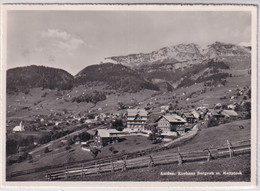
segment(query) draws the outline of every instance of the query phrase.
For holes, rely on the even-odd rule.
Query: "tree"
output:
[[[28,154],[28,159],[30,160],[34,159],[33,158],[31,154]]]
[[[250,99],[251,97],[251,89],[249,89],[247,94]]]
[[[71,139],[70,138],[67,142],[67,145],[70,146],[74,144],[74,141]]]
[[[112,127],[117,128],[118,127],[122,127],[123,126],[123,122],[122,119],[117,119],[113,122],[112,123]]]
[[[86,141],[90,140],[91,136],[90,134],[86,132],[83,132],[80,134],[79,135],[80,140],[85,142]]]
[[[150,140],[154,142],[152,143],[156,143],[161,142],[161,138],[162,140],[161,136],[162,130],[160,130],[155,127],[151,130],[152,132],[151,134],[150,132],[148,139]]]
[[[31,136],[27,136],[29,137],[27,138],[30,146],[31,145],[34,143],[35,137],[33,135],[29,135]]]
[[[46,153],[50,152],[49,148],[47,146],[44,151],[44,153]]]
[[[118,108],[122,110],[122,109],[126,109],[126,106],[121,102],[118,103]]]
[[[39,143],[44,144],[49,142],[50,140],[51,142],[51,136],[47,134],[48,135],[44,135],[44,136],[40,138]]]
[[[68,145],[64,148],[67,150],[71,149],[71,146]]]
[[[243,109],[241,105],[236,105],[234,110],[237,112],[244,110]]]
[[[227,110],[228,108],[226,104],[223,104],[222,107],[222,109]]]
[[[245,102],[243,108],[244,106],[245,111],[249,111],[247,112],[251,111],[251,103],[249,102]]]
[[[109,149],[112,154],[115,149],[114,147],[110,147]]]
[[[208,127],[218,126],[219,124],[217,120],[213,117],[209,119],[208,123]]]
[[[6,153],[7,155],[14,154],[17,152],[18,144],[19,143],[15,140],[12,139],[8,140],[6,142]]]
[[[101,154],[101,150],[97,149],[99,148],[94,147],[92,149],[91,147],[91,152],[94,159],[95,159],[100,151]]]
[[[121,153],[123,155],[127,152],[124,150],[122,150]]]
[[[88,117],[90,119],[95,119],[95,115],[93,114],[89,114]]]
[[[244,106],[243,106],[246,112],[247,112],[246,117],[248,119],[252,118],[251,117],[251,103],[249,102],[245,102]]]

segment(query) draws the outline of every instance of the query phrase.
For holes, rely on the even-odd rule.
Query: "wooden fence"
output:
[[[105,159],[94,162],[85,163],[80,165],[76,165],[64,168],[46,172],[46,180],[50,181],[55,180],[59,180],[72,178],[77,177],[82,177],[106,173],[112,173],[118,171],[126,171],[130,169],[142,168],[146,167],[151,168],[155,166],[167,164],[174,164],[181,165],[186,162],[203,161],[203,160],[208,161],[219,158],[225,157],[229,157],[231,158],[235,155],[245,154],[251,152],[251,144],[250,140],[245,140],[237,142],[232,143],[227,140],[226,144],[213,148],[207,148],[201,151],[185,152],[181,152],[179,147],[177,153],[172,153],[161,155],[155,153],[148,155],[133,158],[127,155],[115,158],[110,158],[110,160]]]
[[[131,159],[151,154],[165,150],[171,149],[177,146],[181,145],[192,138],[197,134],[198,129],[196,127],[196,130],[190,135],[186,137],[181,137],[181,140],[177,140],[166,144],[162,144],[146,149],[133,152],[126,153],[125,155],[127,155],[127,159]],[[70,167],[75,164],[77,165],[80,163],[80,164],[84,164],[84,166],[95,165],[93,164],[109,163],[110,161],[114,161],[121,160],[124,156],[121,154],[114,154],[113,156],[109,156],[102,158],[98,159],[86,160],[78,161],[74,162],[74,164],[70,164]],[[58,165],[52,166],[52,165],[36,168],[34,168],[26,170],[16,171],[12,172],[9,176],[12,177],[24,175],[38,172],[45,171],[49,169],[64,169],[64,165],[62,164],[63,165]]]

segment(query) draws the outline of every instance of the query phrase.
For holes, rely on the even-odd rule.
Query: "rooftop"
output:
[[[233,110],[223,110],[221,113],[226,116],[232,116],[230,117],[234,116],[232,117],[238,116],[237,112]]]
[[[128,109],[127,112],[128,116],[136,116],[138,114],[141,116],[147,116],[147,111],[144,109]]]
[[[160,117],[157,121],[163,117],[168,121],[171,123],[181,122],[186,123],[186,120],[176,114],[171,114],[173,115],[165,115]]]
[[[119,131],[115,129],[97,129],[98,133],[99,136],[102,137],[111,137],[111,134],[125,134],[125,132]]]

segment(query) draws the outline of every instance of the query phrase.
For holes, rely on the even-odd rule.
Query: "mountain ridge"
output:
[[[219,76],[229,76],[226,70],[235,69],[246,69],[251,66],[244,63],[250,63],[250,48],[239,46],[232,44],[227,44],[216,42],[204,48],[193,43],[189,44],[181,44],[169,47],[165,47],[153,52],[144,54],[143,53],[126,55],[127,56],[108,57],[106,61],[113,61],[88,66],[83,69],[77,74],[73,76],[67,71],[60,69],[42,66],[32,66],[12,68],[7,71],[7,90],[18,91],[29,88],[38,87],[47,88],[70,89],[76,86],[90,83],[97,81],[110,86],[110,88],[127,92],[135,92],[144,89],[170,91],[182,84],[190,84],[198,79],[200,82],[209,78],[209,74],[214,75],[220,71]],[[207,78],[202,77],[207,73]]]
[[[53,67],[40,66],[32,65],[30,66],[20,67],[9,69],[7,71],[7,90],[18,91],[25,91],[28,89],[37,87],[53,89],[57,88],[60,89],[66,90],[71,89],[73,85],[72,83],[74,78],[73,77],[70,73],[62,69],[52,68]]]
[[[115,56],[104,58],[107,60],[120,64],[128,66],[132,68],[137,68],[144,64],[149,64],[164,63],[168,60],[174,60],[174,63],[182,63],[186,62],[187,65],[196,64],[221,56],[242,55],[247,55],[251,53],[248,48],[237,45],[231,44],[227,44],[219,42],[216,42],[210,45],[205,48],[193,43],[187,44],[180,44],[162,48],[156,51],[152,51],[151,53],[142,53],[132,54],[121,56]]]

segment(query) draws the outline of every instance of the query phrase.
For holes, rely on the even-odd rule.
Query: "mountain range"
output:
[[[117,56],[105,58],[108,62],[116,63],[128,66],[132,68],[137,68],[147,64],[166,64],[170,63],[176,65],[175,68],[181,67],[179,63],[184,63],[185,67],[186,66],[203,63],[206,60],[217,58],[223,56],[250,55],[250,51],[248,48],[235,45],[231,44],[227,44],[216,42],[206,47],[202,47],[196,44],[190,43],[192,44],[180,44],[173,46],[165,47],[153,52],[145,54],[141,53],[137,54],[132,54],[124,56]]]
[[[190,85],[197,82],[203,82],[203,79],[207,80],[212,79],[210,75],[219,80],[228,76],[229,70],[236,69],[250,69],[250,64],[244,63],[250,63],[251,55],[251,48],[230,44],[216,42],[206,47],[202,47],[196,44],[181,44],[160,49],[146,54],[142,53],[111,57],[105,58],[105,62],[95,65],[88,66],[79,72],[77,75],[73,76],[64,70],[41,66],[30,66],[11,69],[7,70],[7,90],[12,91],[19,91],[30,88],[36,87],[65,89],[69,89],[79,85],[98,81],[107,85],[114,89],[129,92],[136,92],[145,89],[171,91],[175,88]],[[220,77],[219,79],[216,75]]]

